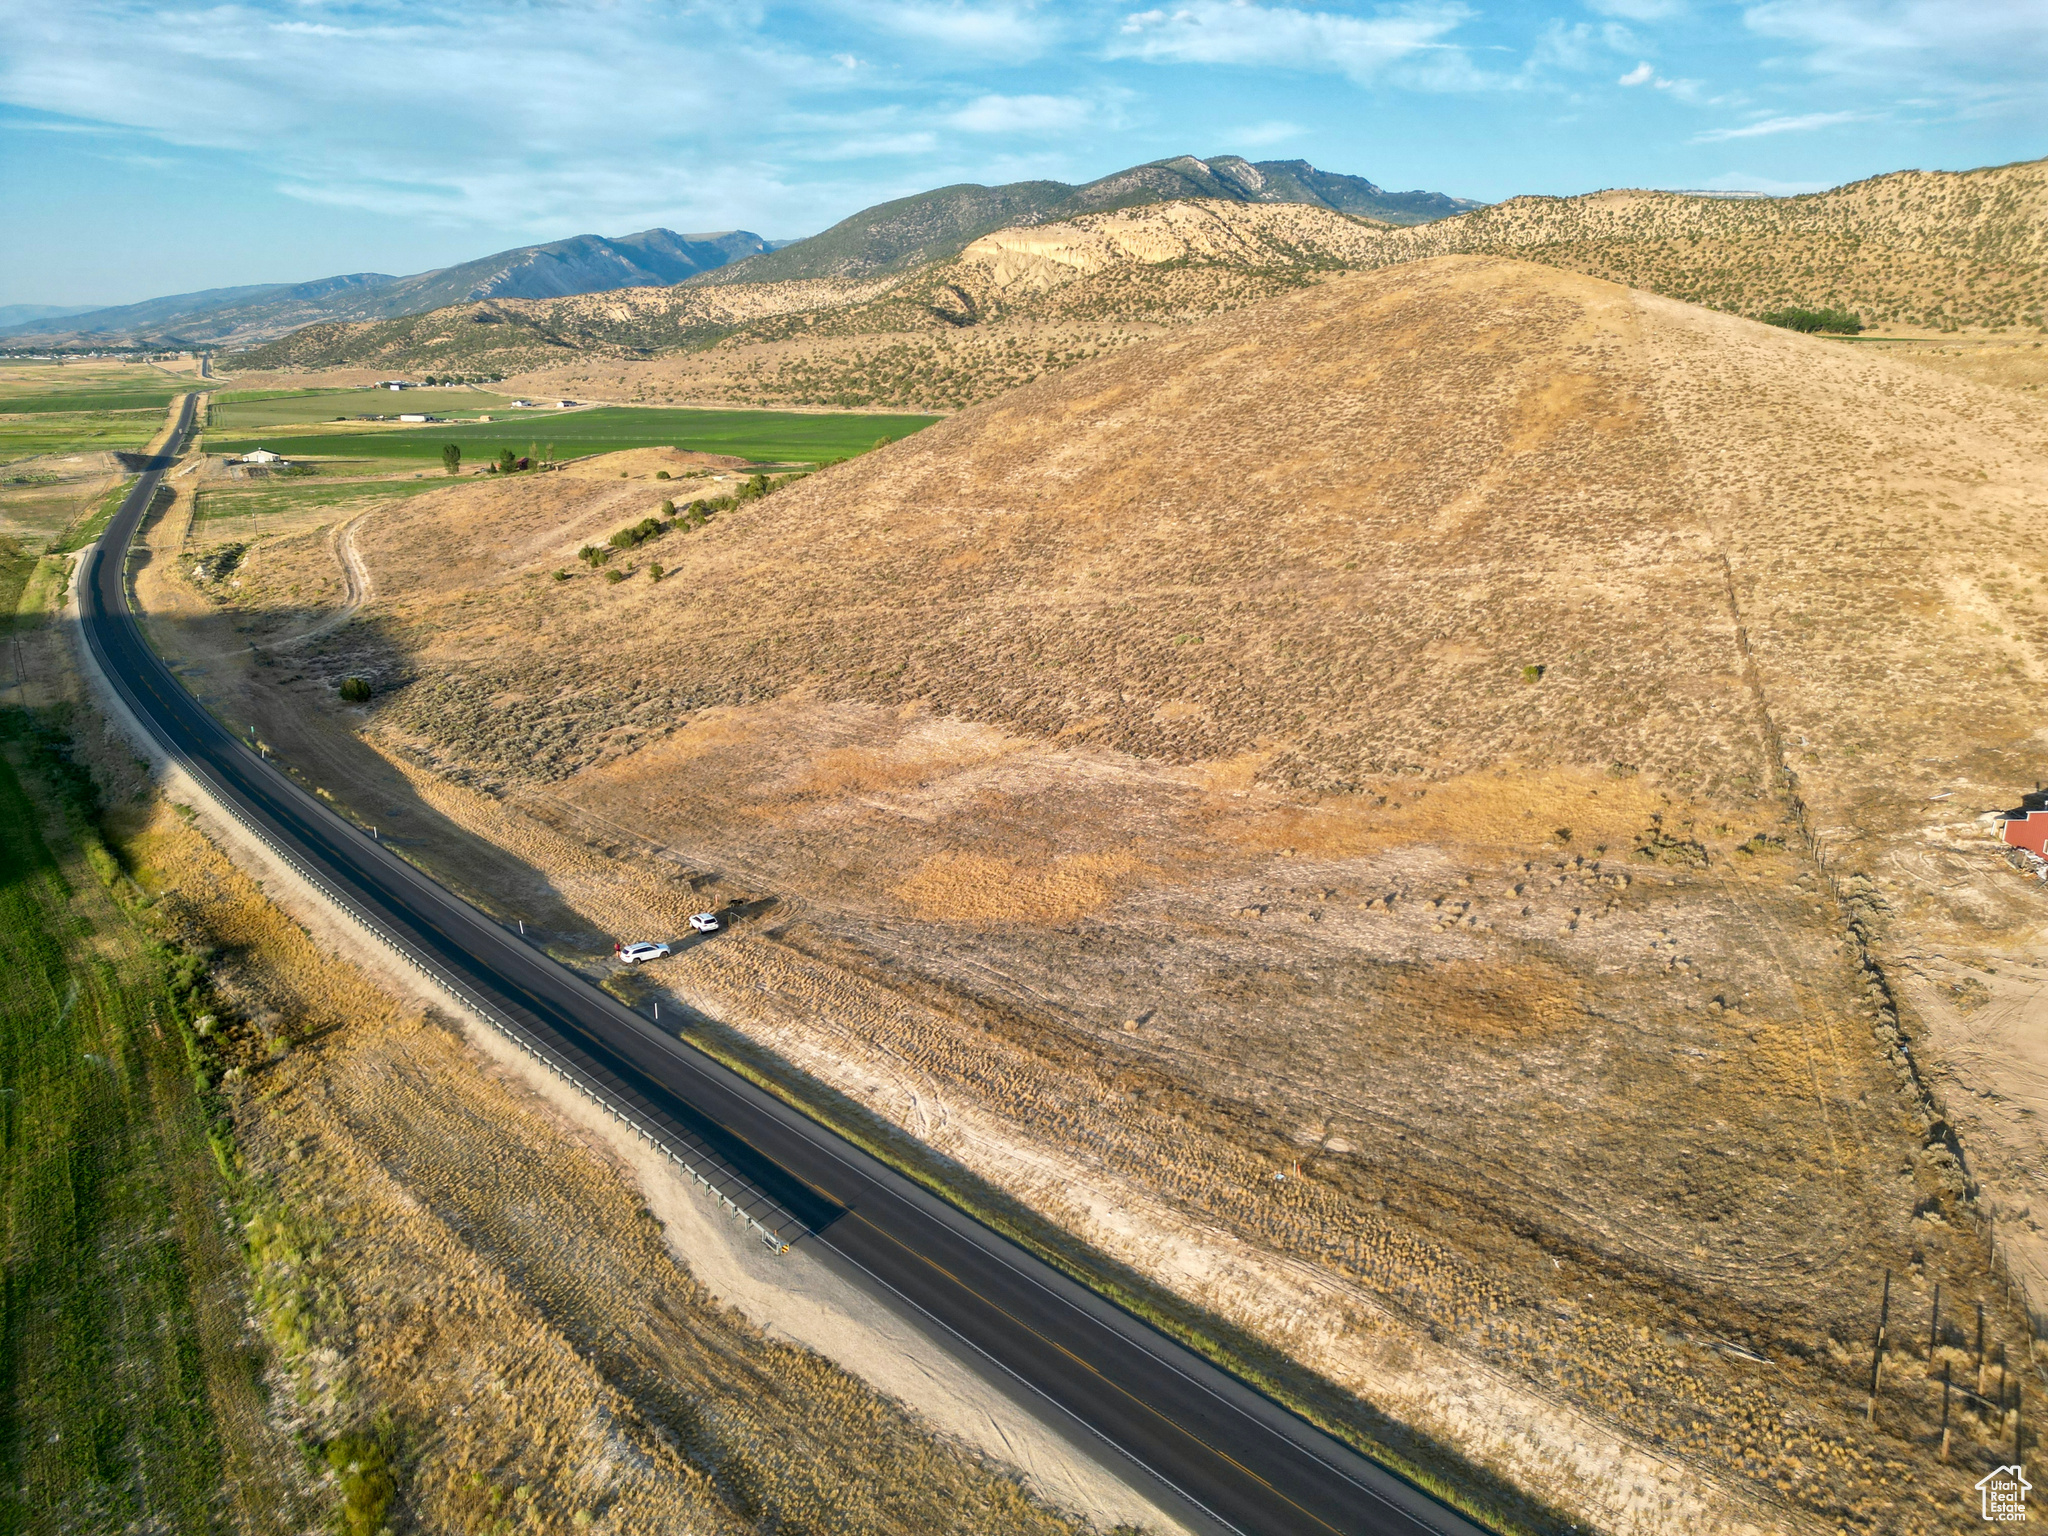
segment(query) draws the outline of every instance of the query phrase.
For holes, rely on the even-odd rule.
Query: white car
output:
[[[623,947],[619,952],[619,957],[627,963],[632,964],[645,962],[669,956],[672,952],[668,944],[660,942],[637,942]]]
[[[689,919],[689,926],[694,932],[707,934],[719,931],[722,925],[717,914],[707,912],[694,915]]]

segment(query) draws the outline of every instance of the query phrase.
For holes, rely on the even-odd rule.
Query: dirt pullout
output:
[[[667,472],[670,477],[745,469],[750,462],[739,457],[665,447],[655,447],[606,453],[575,461],[564,466],[560,472],[579,479],[653,479],[658,472]],[[694,488],[685,483],[676,488],[678,492]]]
[[[1999,1168],[2040,1164],[2022,1115],[2003,1154],[1958,1142],[1902,955],[2038,947],[2042,911],[1972,816],[2009,798],[2031,750],[2045,413],[2021,396],[1528,264],[1457,258],[1329,283],[1089,362],[717,519],[585,565],[572,552],[644,511],[648,488],[542,477],[428,494],[368,522],[359,542],[380,596],[306,658],[306,678],[221,677],[218,698],[359,814],[402,827],[409,853],[601,974],[614,936],[681,937],[687,913],[748,898],[738,927],[614,985],[665,986],[1305,1369],[1295,1387],[1360,1433],[1385,1411],[1603,1528],[1936,1530],[1975,1519],[1968,1484],[2004,1453],[2033,1330],[1988,1259],[1992,1193],[2003,1246],[2026,1232]],[[1938,1462],[1939,1376],[1981,1301],[1993,1357],[1948,1465]],[[1897,1318],[1942,1302],[1945,1331],[1898,1334],[1874,1422],[1863,1399],[1886,1271]],[[1533,1415],[1429,1408],[1459,1372]],[[314,671],[372,678],[379,700],[342,713]],[[222,623],[276,623],[276,584],[222,606]],[[275,553],[266,581],[311,579],[323,552]]]

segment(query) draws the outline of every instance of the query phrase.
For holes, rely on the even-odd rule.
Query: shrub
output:
[[[570,580],[570,574],[564,569],[558,569],[553,573],[554,579],[558,582],[564,582]]]
[[[766,475],[757,473],[749,478],[737,493],[735,499],[740,500],[756,499],[769,493],[770,485]]]
[[[346,703],[359,704],[368,702],[373,694],[368,680],[358,676],[350,676],[343,681],[339,690],[340,698]]]
[[[672,519],[675,515],[676,509],[673,500],[664,499],[660,505],[660,516],[665,519]]]
[[[617,570],[610,570],[605,573],[605,578],[608,583],[616,584],[628,580],[629,572]]]
[[[1540,682],[1547,668],[1541,664],[1531,664],[1523,667],[1521,673],[1523,680],[1527,683],[1533,684]]]
[[[1806,333],[1823,332],[1841,334],[1858,334],[1864,329],[1860,316],[1835,308],[1812,310],[1795,306],[1770,311],[1758,316],[1763,323]]]
[[[664,574],[664,567],[658,562],[653,562],[648,568],[648,573],[652,582],[659,582]]]
[[[654,477],[659,480],[667,480],[672,478],[670,472],[665,470],[657,470]]]
[[[660,518],[648,517],[636,524],[619,530],[609,536],[608,543],[617,550],[634,547],[665,530]]]
[[[336,1475],[342,1498],[341,1523],[346,1536],[372,1536],[383,1528],[385,1515],[396,1490],[385,1448],[375,1436],[356,1430],[329,1442],[325,1459]]]

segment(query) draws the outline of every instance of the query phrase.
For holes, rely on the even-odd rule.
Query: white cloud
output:
[[[622,0],[573,11],[564,5],[430,9],[392,0],[294,0],[287,12],[240,0],[190,12],[132,0],[69,0],[61,6],[0,6],[0,101],[65,122],[112,126],[179,148],[247,156],[255,179],[295,198],[447,225],[570,230],[638,228],[658,221],[719,228],[740,208],[775,234],[812,225],[860,189],[787,187],[773,164],[779,126],[806,92],[861,89],[845,68],[734,28],[746,18],[714,7],[681,15],[643,0]],[[918,153],[916,143],[900,142],[877,153]]]
[[[937,148],[937,134],[927,131],[904,132],[825,138],[790,152],[794,158],[818,161],[828,161],[930,154]]]
[[[1411,82],[1448,89],[1478,79],[1460,47],[1442,40],[1474,14],[1459,3],[1417,3],[1390,8],[1371,18],[1251,3],[1247,0],[1194,0],[1187,4],[1129,14],[1107,49],[1108,55],[1161,63],[1257,66],[1340,72],[1360,81],[1371,80],[1399,65],[1415,66],[1408,73]]]
[[[980,97],[945,118],[949,126],[974,133],[1069,133],[1089,124],[1098,111],[1094,103],[1078,97],[1042,95],[1005,96],[992,94]]]
[[[1773,196],[1786,196],[1817,192],[1827,190],[1833,184],[1826,182],[1786,182],[1745,172],[1727,172],[1698,183],[1699,190],[1764,193]]]
[[[1764,0],[1745,9],[1744,22],[1754,32],[1808,46],[1811,64],[1839,74],[1915,72],[1932,61],[1971,64],[1999,73],[2048,59],[2048,0],[1783,0]]]
[[[1587,0],[1588,8],[1599,14],[1640,22],[1660,20],[1678,15],[1687,10],[1683,0]]]
[[[2048,0],[1764,0],[1745,9],[1742,19],[1752,32],[1802,49],[1804,64],[1814,72],[1866,89],[1893,86],[1919,97],[1923,106],[1972,116],[2012,110],[2038,121],[2044,80],[2048,80]]]
[[[1267,148],[1301,136],[1307,130],[1300,125],[1282,120],[1274,120],[1228,130],[1220,135],[1219,142],[1239,148]]]
[[[1649,84],[1656,90],[1667,92],[1680,99],[1691,101],[1698,101],[1701,82],[1696,80],[1667,78],[1658,74],[1648,62],[1644,61],[1618,79],[1616,83],[1626,88]]]
[[[1707,130],[1692,137],[1691,143],[1710,143],[1767,136],[1790,132],[1807,132],[1844,123],[1870,120],[1871,114],[1855,111],[1838,111],[1768,117],[1744,126]]]
[[[927,43],[954,52],[967,52],[1014,62],[1037,57],[1056,39],[1054,24],[1012,5],[980,6],[941,3],[937,0],[896,0],[892,3],[863,3],[847,7],[848,15],[869,26],[909,41]]]

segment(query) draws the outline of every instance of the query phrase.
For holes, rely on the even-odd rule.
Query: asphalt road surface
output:
[[[802,1246],[971,1359],[1010,1394],[1197,1530],[1332,1536],[1468,1536],[1480,1529],[664,1031],[441,887],[309,795],[202,708],[147,646],[129,609],[128,548],[164,472],[192,427],[192,398],[187,396],[171,451],[144,472],[87,560],[80,587],[83,631],[102,672],[166,753],[204,782],[226,808],[408,959],[473,1000],[538,1053],[595,1085],[685,1156],[762,1227]]]

